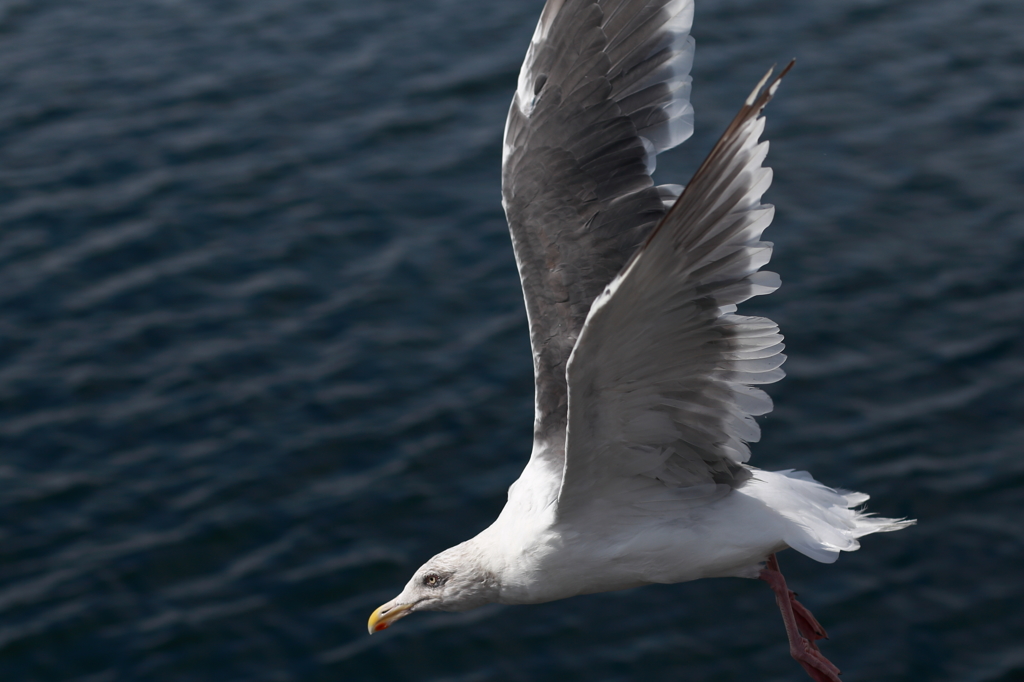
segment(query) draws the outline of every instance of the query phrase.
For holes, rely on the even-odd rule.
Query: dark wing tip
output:
[[[745,107],[749,107],[759,112],[773,97],[782,79],[792,68],[797,63],[794,57],[787,65],[771,82],[767,87],[764,87],[773,73],[775,66],[771,67],[754,89],[748,97],[745,103]]]

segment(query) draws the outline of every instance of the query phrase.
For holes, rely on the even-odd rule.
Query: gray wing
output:
[[[688,35],[693,13],[693,0],[548,0],[529,48],[507,122],[504,141],[502,191],[528,312],[536,378],[535,442],[560,462],[564,448],[567,401],[565,366],[595,296],[612,280],[678,195],[679,186],[654,187],[650,177],[656,154],[681,142],[692,134],[692,112],[689,97],[693,41]]]
[[[765,76],[685,190],[629,264],[594,303],[568,365],[569,411],[564,472],[558,497],[558,514],[615,501],[614,508],[665,512],[724,494],[747,478],[748,443],[759,439],[759,429],[753,417],[771,411],[769,396],[751,385],[775,382],[783,376],[782,338],[772,320],[735,315],[736,305],[753,296],[769,293],[780,285],[777,274],[758,271],[769,259],[772,245],[759,239],[770,223],[775,209],[759,202],[771,181],[771,169],[762,167],[769,143],[757,143],[765,123],[758,115],[778,86],[778,78],[758,96]]]

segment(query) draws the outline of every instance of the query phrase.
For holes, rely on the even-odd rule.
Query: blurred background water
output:
[[[464,614],[419,614],[370,639],[365,620],[430,555],[483,529],[498,512],[530,449],[532,368],[521,295],[500,203],[500,146],[505,114],[542,1],[412,0],[90,0],[0,1],[0,680],[119,680],[800,680],[771,593],[757,581],[717,580],[584,597],[535,607],[490,607]],[[1024,4],[1017,0],[724,0],[697,3],[693,99],[698,117],[695,138],[659,160],[658,182],[685,182],[767,66],[796,56],[800,61],[767,113],[777,217],[769,232],[783,289],[744,308],[777,319],[788,339],[788,379],[768,389],[777,402],[753,457],[759,467],[809,469],[824,483],[870,492],[873,512],[921,519],[911,531],[865,539],[864,549],[826,567],[787,552],[781,558],[790,580],[833,637],[823,647],[850,680],[1024,681]]]

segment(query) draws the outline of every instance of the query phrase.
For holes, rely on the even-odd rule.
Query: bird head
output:
[[[496,601],[498,596],[498,585],[495,576],[481,564],[480,555],[472,541],[467,541],[435,556],[418,569],[399,595],[375,610],[369,618],[368,629],[370,634],[385,629],[394,622],[415,611],[464,611]]]

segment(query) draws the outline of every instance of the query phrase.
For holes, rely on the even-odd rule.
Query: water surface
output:
[[[10,0],[0,10],[0,680],[445,680],[799,680],[770,591],[755,581],[717,580],[584,597],[535,607],[490,607],[465,614],[418,614],[372,640],[364,634],[368,612],[395,593],[426,557],[479,531],[495,516],[529,452],[532,415],[531,363],[521,295],[499,197],[503,121],[541,2],[92,0],[89,4]],[[824,650],[853,680],[1024,681],[1024,456],[1024,5],[1017,0],[700,1],[695,18],[695,137],[659,161],[658,182],[685,182],[767,66],[799,59],[767,113],[777,217],[768,233],[784,288],[744,308],[779,321],[788,341],[787,380],[768,388],[776,402],[752,461],[763,468],[808,468],[824,483],[870,492],[874,512],[921,519],[911,531],[865,539],[864,549],[826,567],[787,552],[781,558],[791,582],[832,635]]]

